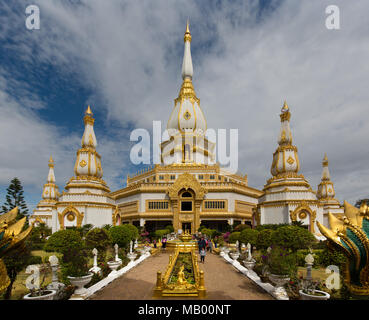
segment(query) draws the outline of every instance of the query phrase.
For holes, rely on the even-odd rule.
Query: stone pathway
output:
[[[217,255],[207,254],[205,264],[199,263],[200,269],[204,271],[205,279],[205,286],[207,290],[207,295],[206,299],[219,300],[273,300],[274,298],[260,288],[250,280],[239,272],[223,259]],[[165,253],[158,253],[143,262],[89,298],[92,300],[148,300],[152,299],[153,290],[156,282],[156,275],[159,270],[164,272],[169,260],[169,254]],[[178,298],[181,299],[191,299],[189,298]]]

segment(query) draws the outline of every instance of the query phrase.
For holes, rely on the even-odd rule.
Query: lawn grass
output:
[[[24,295],[25,295],[30,292],[29,291],[26,286],[26,280],[30,275],[31,274],[26,274],[25,269],[20,272],[19,272],[15,281],[13,285],[11,300],[17,300],[22,299]],[[59,260],[61,259],[62,255],[62,254],[55,252],[48,252],[41,250],[34,250],[30,252],[34,256],[38,256],[42,257],[43,261],[45,258],[47,263],[48,262],[48,258],[53,255],[57,256]],[[50,283],[51,283],[52,277],[51,273],[49,272],[46,276],[44,283],[39,285],[46,285]],[[43,276],[41,275],[40,274],[41,279],[39,280],[41,281]]]

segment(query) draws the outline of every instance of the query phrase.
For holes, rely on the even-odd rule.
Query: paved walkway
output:
[[[205,279],[205,286],[207,291],[207,295],[206,299],[221,300],[271,300],[274,298],[260,288],[250,280],[239,272],[223,259],[217,255],[207,254],[205,264],[199,263],[200,269],[204,271]],[[89,298],[95,300],[148,300],[152,299],[153,291],[156,281],[156,275],[159,270],[164,272],[169,260],[169,254],[165,253],[158,253],[143,262]],[[182,299],[191,299],[189,298],[179,298]]]

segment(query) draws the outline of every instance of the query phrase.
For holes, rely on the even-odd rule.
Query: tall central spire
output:
[[[187,19],[186,31],[184,37],[184,53],[182,67],[182,77],[184,81],[187,77],[188,78],[192,79],[193,73],[193,69],[191,53],[191,41],[192,39],[191,34],[189,28],[189,22]]]

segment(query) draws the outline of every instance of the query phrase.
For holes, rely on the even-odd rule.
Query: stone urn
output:
[[[56,295],[57,291],[55,290],[44,290],[42,295],[36,296],[31,297],[31,293],[28,294],[23,297],[24,300],[53,300],[55,295]]]
[[[284,286],[290,279],[289,275],[279,275],[270,273],[269,275],[269,279],[275,284],[275,288],[273,293],[277,296],[278,299],[284,300],[288,300],[288,296]]]
[[[251,270],[253,270],[254,266],[255,266],[256,262],[254,259],[248,260],[247,259],[243,261],[244,266],[248,269]]]
[[[87,289],[83,287],[86,285],[91,281],[93,274],[94,273],[90,273],[87,275],[79,277],[75,277],[69,276],[67,277],[73,286],[77,287],[78,288],[74,291],[74,295],[78,295],[82,296],[86,294],[87,293]]]
[[[239,257],[240,255],[240,253],[238,252],[232,252],[229,254],[232,259],[236,261]]]
[[[137,256],[137,254],[133,252],[132,253],[128,253],[127,256],[129,258],[131,262],[133,262]]]
[[[112,271],[108,276],[114,276],[118,273],[117,272],[118,267],[123,263],[120,261],[114,261],[116,260],[112,261],[107,262],[107,263],[109,267]]]
[[[310,293],[303,292],[303,290],[299,290],[300,298],[302,300],[328,300],[330,297],[331,296],[327,293],[323,291],[317,290],[314,291],[314,294]]]

